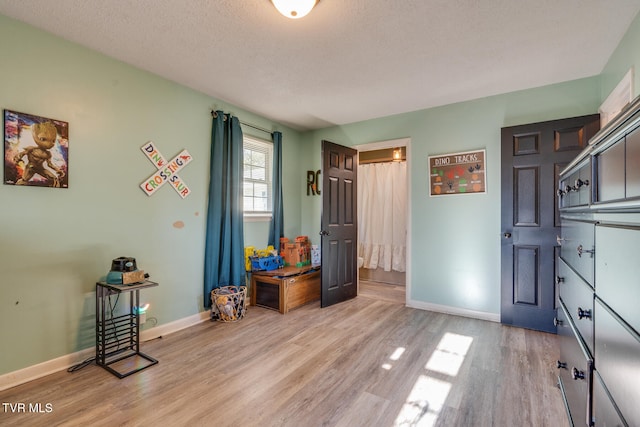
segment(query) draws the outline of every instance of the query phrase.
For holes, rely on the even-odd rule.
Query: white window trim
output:
[[[244,222],[270,222],[272,218],[272,213],[244,213]]]
[[[634,68],[632,67],[613,90],[599,108],[599,112],[601,119],[601,129],[614,118],[633,100],[634,86]]]
[[[244,211],[244,220],[247,222],[263,222],[270,221],[272,217],[273,207],[273,158],[273,142],[249,136],[243,136],[243,151],[246,143],[259,147],[261,146],[267,149],[268,153],[268,161],[266,167],[266,181],[268,188],[268,196],[267,200],[268,206],[268,210],[264,211]],[[243,176],[243,178],[243,184],[245,181]]]

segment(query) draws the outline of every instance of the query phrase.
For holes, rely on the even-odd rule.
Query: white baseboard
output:
[[[77,363],[95,356],[95,348],[91,348],[63,356],[35,365],[5,374],[0,377],[0,391],[28,382],[59,371],[67,369]]]
[[[208,310],[185,318],[179,319],[175,321],[145,330],[141,330],[140,337],[141,341],[147,341],[158,338],[164,335],[179,331],[207,320],[210,320],[212,311]]]
[[[441,305],[419,301],[413,300],[407,300],[407,307],[415,308],[430,311],[454,315],[501,323],[500,322],[500,314],[472,310],[449,306]]]
[[[0,375],[0,391],[5,390],[30,381],[64,370],[81,362],[95,356],[95,348],[93,347],[73,353],[15,371],[6,374]],[[148,341],[189,327],[210,319],[211,314],[210,310],[200,313],[146,330],[141,331],[140,337],[141,341]]]

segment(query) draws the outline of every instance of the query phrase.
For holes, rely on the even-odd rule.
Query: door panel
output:
[[[322,264],[321,297],[321,306],[325,307],[357,296],[357,171],[356,150],[326,141],[322,141],[323,165],[323,205],[321,238]]]
[[[560,232],[556,196],[558,172],[588,145],[588,140],[599,130],[599,115],[579,117],[503,128],[501,133],[502,195],[501,220],[502,225],[501,262],[501,321],[506,324],[551,332],[556,330],[553,320],[555,315],[555,270],[556,238]]]
[[[514,265],[516,266],[514,274],[515,275],[514,286],[514,301],[518,304],[527,304],[533,306],[538,306],[538,292],[539,251],[539,247],[535,246],[514,246]]]
[[[515,197],[517,201],[514,205],[514,224],[518,226],[527,226],[536,227],[540,225],[539,220],[540,216],[538,200],[539,202],[539,167],[518,167],[514,169],[514,189]]]

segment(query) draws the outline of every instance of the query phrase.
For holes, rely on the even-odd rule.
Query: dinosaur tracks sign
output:
[[[482,193],[486,193],[486,173],[485,150],[472,151],[433,156],[429,156],[430,196],[439,196],[457,194]]]

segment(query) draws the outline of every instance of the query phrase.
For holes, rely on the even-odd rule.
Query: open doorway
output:
[[[406,304],[410,290],[407,285],[409,276],[410,201],[408,159],[410,148],[410,139],[404,138],[361,145],[356,147],[358,151],[358,171],[359,181],[357,189],[358,197],[358,295]]]

